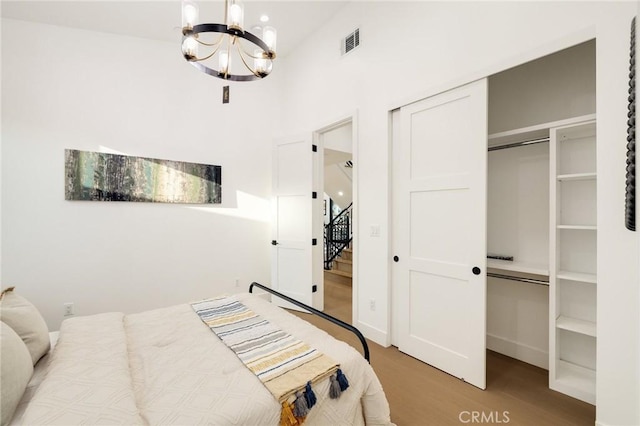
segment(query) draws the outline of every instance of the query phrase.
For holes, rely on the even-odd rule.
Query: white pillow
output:
[[[47,353],[50,347],[48,328],[43,318],[35,306],[25,299],[13,291],[15,287],[10,287],[0,293],[0,319],[15,331],[25,343],[32,359],[32,365],[35,365],[39,359]]]
[[[33,373],[33,366],[30,354],[25,344],[18,334],[9,326],[3,322],[0,322],[1,327],[0,332],[0,380],[2,384],[0,387],[0,424],[3,426],[9,423],[21,399],[27,385]]]

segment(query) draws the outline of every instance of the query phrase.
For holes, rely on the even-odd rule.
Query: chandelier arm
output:
[[[194,37],[194,38],[200,45],[209,46],[209,47],[218,45],[222,42],[224,35],[225,34],[220,34],[220,35],[219,39],[215,42],[211,43],[207,43],[200,40],[198,39],[200,38]]]
[[[243,53],[252,59],[263,59],[263,57],[261,55],[260,57],[256,56],[253,55],[246,50],[241,42],[241,40],[238,40],[239,49],[241,49]]]
[[[231,63],[231,45],[232,37],[228,37],[227,40],[227,66],[224,73],[224,79],[228,79],[229,75],[229,71]],[[233,40],[235,40],[235,37],[233,37]]]
[[[243,49],[239,46],[240,44],[239,42],[237,48],[240,57],[243,63],[248,70],[253,73],[256,77],[260,77],[260,75],[253,69],[249,66],[247,62],[243,53]]]
[[[219,44],[212,53],[205,57],[201,58],[196,58],[191,61],[193,62],[200,62],[208,59],[214,56],[217,52],[221,46]]]

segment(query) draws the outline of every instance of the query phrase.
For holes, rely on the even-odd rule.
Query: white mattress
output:
[[[263,385],[217,337],[201,321],[188,304],[171,307],[129,315],[114,313],[69,319],[62,324],[58,343],[52,353],[38,363],[36,373],[13,420],[15,424],[153,424],[278,425],[281,406]],[[245,294],[237,297],[247,306],[288,332],[337,360],[351,385],[338,400],[328,398],[328,380],[313,386],[319,403],[309,412],[305,425],[390,425],[389,407],[380,383],[369,365],[355,349],[257,296]]]

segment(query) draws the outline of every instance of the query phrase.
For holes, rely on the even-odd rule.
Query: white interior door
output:
[[[312,196],[314,189],[314,161],[311,138],[300,137],[280,140],[274,143],[273,160],[272,202],[273,214],[272,239],[272,288],[307,305],[312,305],[314,253],[313,239],[316,238],[316,244],[322,244],[321,239],[314,237],[313,232],[316,199]],[[281,306],[294,309],[299,309],[275,297],[273,301]]]
[[[481,80],[401,108],[398,157],[394,163],[399,193],[397,197],[399,220],[395,222],[399,227],[395,247],[398,258],[394,266],[394,275],[400,309],[397,328],[399,350],[481,388],[485,389],[486,270],[487,80]]]

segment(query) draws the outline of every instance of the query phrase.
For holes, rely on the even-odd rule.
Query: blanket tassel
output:
[[[296,399],[294,405],[293,413],[296,418],[303,418],[307,416],[309,412],[309,408],[305,397],[301,391],[296,392]]]
[[[308,409],[310,409],[316,404],[317,400],[316,396],[311,387],[311,382],[309,381],[306,386],[304,395],[305,397]]]
[[[343,392],[349,387],[349,383],[346,377],[341,370],[342,369],[338,369],[336,374],[337,380],[340,386],[340,390]]]
[[[300,424],[298,420],[294,415],[292,409],[292,405],[285,400],[282,404],[282,409],[281,413],[280,426],[297,426]]]
[[[333,373],[330,377],[330,380],[329,395],[331,399],[335,399],[339,398],[341,394],[341,390],[340,385],[337,379],[337,375]]]
[[[330,382],[329,395],[331,399],[336,399],[340,397],[341,393],[349,387],[349,383],[346,377],[340,369],[338,369],[335,374],[330,375]]]

